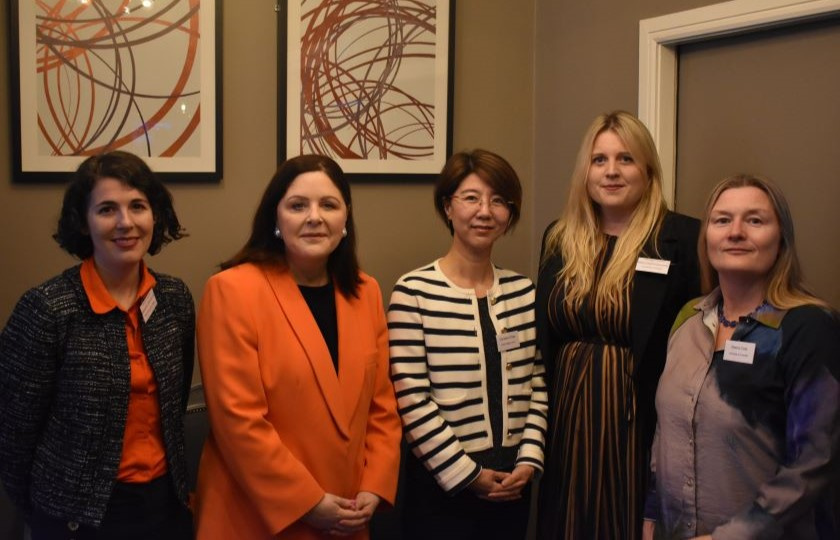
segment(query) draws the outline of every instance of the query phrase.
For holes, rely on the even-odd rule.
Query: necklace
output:
[[[725,327],[730,328],[735,328],[738,322],[737,320],[733,321],[730,320],[725,317],[723,309],[723,300],[721,299],[717,306],[717,313],[719,322]],[[755,314],[759,313],[767,309],[769,306],[767,302],[764,301],[757,307],[745,317],[750,317]]]

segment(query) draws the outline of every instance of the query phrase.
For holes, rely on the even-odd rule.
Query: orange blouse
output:
[[[87,258],[81,266],[81,279],[92,309],[96,314],[105,314],[117,308],[124,313],[128,354],[130,362],[130,391],[121,459],[117,475],[117,481],[129,483],[144,483],[160,476],[167,471],[165,451],[161,427],[157,383],[144,349],[139,321],[140,313],[140,303],[157,282],[141,261],[141,279],[135,302],[129,310],[122,309],[111,296],[98,273],[92,258]]]

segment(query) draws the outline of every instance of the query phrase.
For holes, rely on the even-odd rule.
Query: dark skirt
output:
[[[521,499],[505,502],[493,502],[478,498],[467,488],[454,495],[447,494],[438,486],[431,473],[410,453],[406,458],[406,475],[404,489],[403,539],[468,540],[486,540],[496,538],[508,540],[524,539],[527,531],[530,506],[530,484],[523,488]]]

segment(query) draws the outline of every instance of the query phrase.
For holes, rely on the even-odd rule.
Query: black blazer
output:
[[[642,256],[669,260],[671,264],[667,275],[644,272],[636,272],[633,278],[633,287],[630,310],[632,350],[636,363],[634,375],[637,397],[637,415],[645,448],[649,448],[656,425],[654,398],[658,380],[664,366],[670,329],[680,308],[688,301],[700,295],[700,283],[697,247],[700,222],[696,219],[669,211],[664,218],[658,237],[658,257],[653,248],[653,242],[648,242]],[[548,387],[551,392],[553,381],[553,365],[561,343],[553,338],[548,317],[548,304],[557,274],[563,267],[562,257],[556,255],[541,261],[536,296],[536,315],[538,344],[546,367]]]
[[[120,462],[130,388],[130,373],[124,315],[118,309],[102,315],[93,312],[80,278],[80,266],[75,266],[23,295],[0,336],[0,475],[10,499],[25,513],[30,514],[33,505],[50,516],[96,527],[101,523],[109,500]],[[193,367],[194,339],[194,304],[189,291],[181,280],[152,272],[157,282],[153,289],[158,304],[147,321],[140,320],[143,343],[157,382],[162,428],[168,471],[181,504],[187,505],[186,466],[184,455],[183,419]]]

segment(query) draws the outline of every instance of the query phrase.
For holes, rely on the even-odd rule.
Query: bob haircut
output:
[[[710,263],[707,246],[707,233],[711,212],[722,193],[730,189],[749,187],[757,188],[766,194],[772,206],[780,227],[780,244],[776,261],[768,273],[765,297],[770,304],[780,309],[788,309],[807,304],[812,304],[828,308],[828,304],[811,293],[804,284],[804,279],[795,245],[794,223],[788,202],[780,188],[767,178],[746,174],[736,174],[721,181],[713,190],[706,204],[698,242],[698,254],[703,292],[707,294],[720,284],[717,271]]]
[[[358,296],[358,290],[361,280],[356,250],[356,234],[352,211],[350,186],[341,168],[334,160],[322,155],[301,155],[287,160],[280,165],[266,188],[253,218],[252,231],[245,245],[231,258],[220,265],[223,270],[245,263],[251,263],[259,265],[276,264],[286,265],[285,251],[286,247],[284,241],[273,234],[277,223],[277,208],[290,186],[299,175],[309,172],[323,172],[339,190],[348,210],[348,215],[346,224],[347,234],[329,256],[327,264],[328,273],[344,297]]]
[[[494,191],[508,202],[508,206],[511,216],[505,232],[511,231],[520,218],[522,199],[522,189],[519,178],[512,166],[503,158],[497,154],[483,149],[476,149],[469,152],[459,152],[452,155],[447,161],[437,179],[434,191],[434,202],[436,211],[449,229],[451,235],[455,233],[453,227],[446,215],[446,205],[457,190],[464,179],[471,174],[476,174]]]
[[[87,214],[90,201],[90,195],[97,181],[106,178],[113,178],[143,193],[149,201],[154,219],[153,236],[147,253],[156,255],[164,245],[188,235],[178,221],[170,193],[141,158],[131,153],[117,150],[89,157],[80,164],[65,192],[56,233],[52,236],[63,250],[81,259],[90,258],[94,253],[94,246],[88,231]]]

